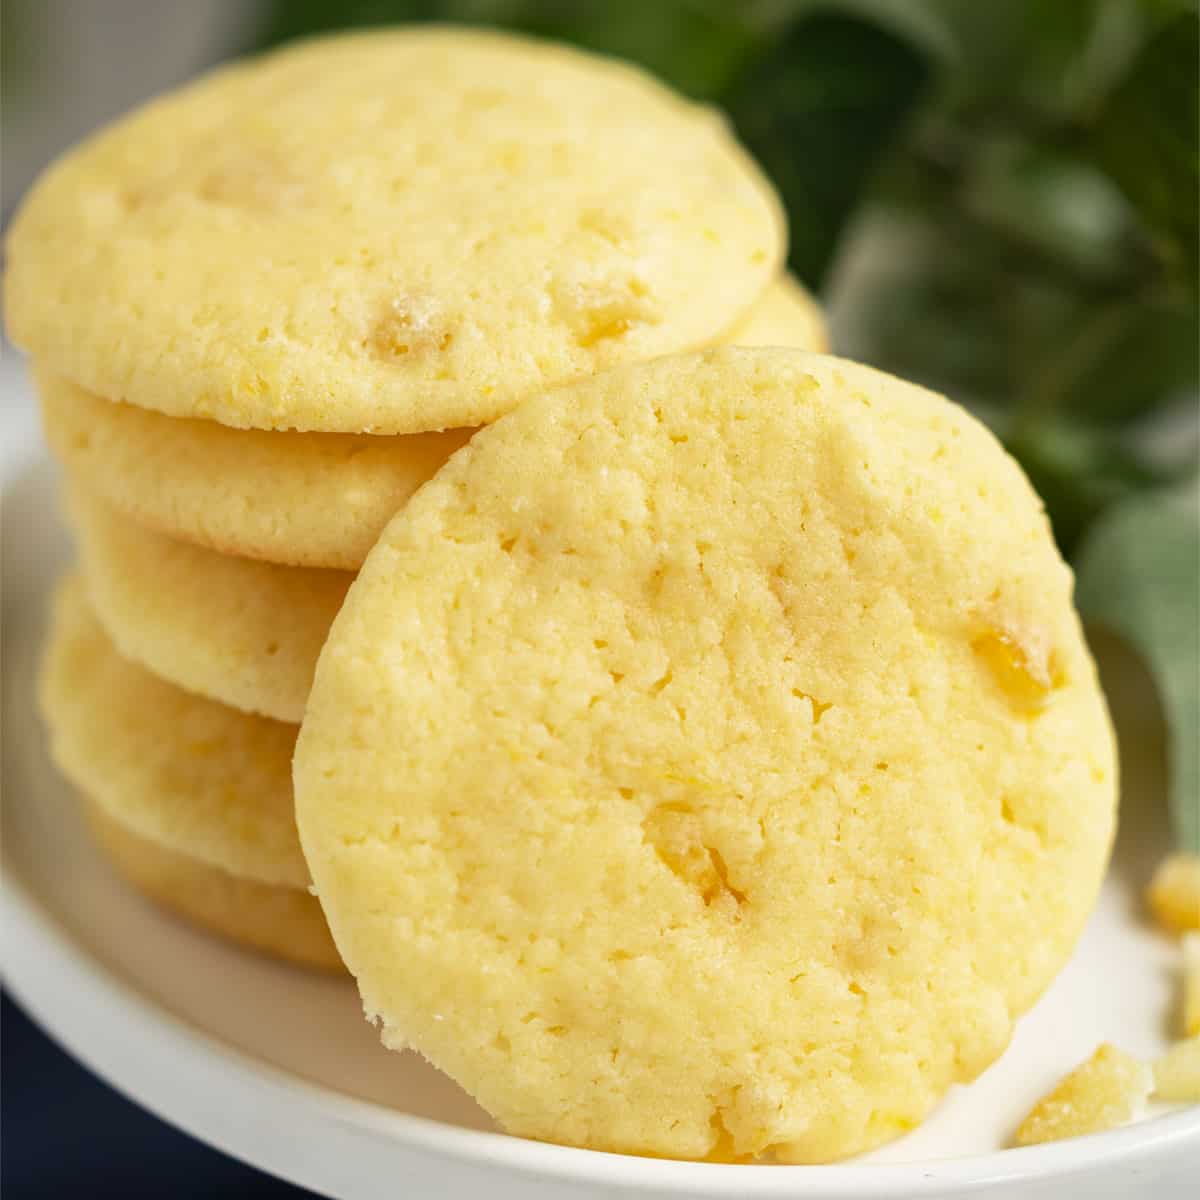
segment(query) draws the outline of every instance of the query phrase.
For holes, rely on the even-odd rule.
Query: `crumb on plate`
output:
[[[1183,955],[1183,984],[1182,1021],[1185,1036],[1192,1038],[1200,1036],[1200,933],[1189,933],[1184,936],[1182,949]]]
[[[1014,1139],[1015,1146],[1024,1146],[1064,1139],[1113,1128],[1134,1119],[1143,1106],[1153,1086],[1153,1074],[1146,1064],[1106,1042],[1087,1060],[1064,1077],[1054,1089],[1039,1101],[1017,1129]]]
[[[1200,1036],[1192,1036],[1173,1045],[1153,1066],[1155,1098],[1163,1101],[1200,1103]]]
[[[1147,892],[1148,904],[1157,922],[1164,928],[1174,933],[1200,929],[1200,856],[1178,852],[1166,858],[1156,870]]]

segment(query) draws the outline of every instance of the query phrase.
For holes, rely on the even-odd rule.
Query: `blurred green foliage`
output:
[[[885,30],[840,13],[816,11],[763,50],[722,98],[741,137],[775,182],[789,213],[791,267],[815,288],[823,281],[836,251],[842,227],[863,193],[881,156],[888,150],[930,77],[930,64],[918,49]]]
[[[1200,621],[1200,518],[1197,514],[1197,350],[1200,24],[1194,0],[475,0],[278,0],[262,44],[341,27],[431,20],[488,24],[550,37],[638,61],[691,96],[721,105],[776,182],[791,215],[792,268],[818,291],[834,280],[844,352],[938,388],[975,408],[1003,437],[1042,494],[1064,553],[1080,560],[1080,607],[1139,645],[1157,676],[1177,745],[1191,744],[1190,756],[1175,754],[1173,776],[1179,839],[1200,853],[1200,787],[1194,748],[1200,734],[1195,629]]]
[[[1090,615],[1124,638],[1138,651],[1154,676],[1168,728],[1168,770],[1173,786],[1172,812],[1178,844],[1200,853],[1200,730],[1195,719],[1200,709],[1200,632],[1196,604],[1198,583],[1195,560],[1197,491],[1194,482],[1177,489],[1148,491],[1108,510],[1092,525],[1077,554],[1077,599]]]

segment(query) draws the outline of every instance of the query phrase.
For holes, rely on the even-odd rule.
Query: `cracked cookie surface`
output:
[[[1034,492],[989,432],[945,399],[858,365],[794,351],[722,349],[624,369],[545,395],[479,433],[390,524],[350,591],[320,658],[294,765],[301,841],[337,944],[389,1046],[416,1046],[516,1134],[609,1150],[687,1158],[827,1161],[862,1151],[918,1124],[952,1082],[972,1079],[1005,1048],[1014,1023],[1064,963],[1097,892],[1112,836],[1116,763],[1107,713],[1071,601],[1071,581]]]

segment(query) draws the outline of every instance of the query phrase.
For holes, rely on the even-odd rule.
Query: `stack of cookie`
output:
[[[15,222],[9,243],[8,314],[14,338],[33,354],[50,440],[63,462],[81,572],[59,591],[41,682],[55,758],[84,794],[100,844],[136,886],[199,923],[292,960],[350,971],[388,1046],[420,1049],[513,1133],[600,1149],[689,1159],[823,1161],[863,1151],[914,1126],[950,1086],[978,1075],[1065,960],[1097,893],[1113,832],[1116,763],[1108,717],[1071,599],[1071,582],[1035,493],[990,433],[945,399],[858,365],[788,347],[821,345],[820,319],[782,273],[786,233],[773,192],[721,122],[624,65],[498,35],[430,30],[319,41],[206,78],[98,136],[47,173]]]
[[[293,818],[291,755],[319,653],[352,579],[387,521],[479,427],[501,418],[529,395],[624,364],[726,342],[824,347],[821,315],[801,288],[781,273],[787,233],[774,192],[719,119],[629,67],[569,50],[493,34],[427,30],[324,39],[218,72],[114,125],[50,168],[19,213],[9,238],[6,301],[11,337],[32,355],[48,440],[66,469],[66,502],[79,550],[79,574],[58,595],[41,688],[56,760],[83,793],[99,842],[138,888],[204,926],[296,961],[331,968],[340,962],[309,884]]]

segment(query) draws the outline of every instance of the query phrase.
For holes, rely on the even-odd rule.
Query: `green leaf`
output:
[[[1096,114],[1090,140],[1090,154],[1124,192],[1175,275],[1191,292],[1196,293],[1200,232],[1197,198],[1200,184],[1200,18],[1193,9],[1166,22],[1146,44],[1123,79]]]
[[[1140,496],[1121,504],[1100,520],[1085,540],[1076,561],[1076,602],[1085,619],[1112,630],[1139,651],[1155,680],[1168,726],[1168,779],[1173,830],[1178,849],[1200,854],[1200,496],[1194,483],[1183,489]]]
[[[667,83],[698,99],[714,99],[729,85],[761,37],[761,21],[755,4],[730,4],[723,0],[659,0],[653,4],[640,0],[575,0],[574,4],[551,0],[534,0],[516,23],[520,29],[640,63]]]
[[[1122,76],[1149,36],[1165,21],[1196,6],[1193,0],[926,0],[915,0],[943,23],[959,66],[946,97],[951,107],[978,116],[1041,129],[1072,124],[1084,119]]]
[[[1136,231],[1136,219],[1117,186],[1091,163],[1076,160],[1061,151],[1009,134],[977,138],[973,167],[957,191],[965,212],[978,228],[1021,247],[1051,267],[1077,276],[1081,283],[1104,287],[1124,284],[1130,265],[1131,238]]]
[[[923,189],[919,200],[905,196],[899,204],[873,204],[855,221],[854,234],[839,262],[830,299],[841,352],[944,392],[973,409],[994,411],[1001,415],[1000,432],[1007,431],[1007,412],[1028,388],[1030,377],[1056,354],[1090,304],[1075,279],[1062,269],[1052,271],[1013,239],[980,227],[935,191]]]
[[[1076,69],[1093,37],[1104,0],[1006,0],[1002,3],[974,0],[930,0],[930,7],[947,23],[963,67],[955,90],[974,100],[994,97],[1052,108],[1065,108],[1069,102]]]
[[[13,114],[18,98],[44,70],[49,51],[44,42],[47,33],[37,15],[37,4],[30,0],[9,0],[4,9],[3,36],[0,40],[0,92],[8,117]]]
[[[258,39],[259,48],[267,48],[285,41],[341,29],[361,28],[407,22],[438,21],[506,25],[517,19],[529,5],[522,0],[278,0],[268,8],[268,14]]]
[[[958,51],[950,25],[938,8],[937,0],[911,0],[899,4],[894,0],[760,0],[765,15],[774,19],[764,22],[773,33],[782,32],[798,17],[817,11],[835,9],[844,14],[854,16],[890,32],[919,48],[929,57],[946,65],[957,59]]]
[[[567,4],[559,0],[342,0],[295,0],[278,4],[262,40],[264,45],[336,28],[430,21],[482,23],[567,42],[601,53],[614,55],[639,63],[683,92],[701,99],[713,99],[728,85],[760,37],[766,17],[759,15],[759,4],[730,4],[722,0],[579,0]]]
[[[1032,383],[1029,402],[1043,413],[1050,408],[1091,424],[1120,424],[1142,416],[1187,391],[1196,392],[1200,366],[1200,345],[1197,338],[1200,316],[1196,306],[1170,300],[1133,297],[1087,314],[1086,322],[1066,347],[1045,379]]]
[[[944,27],[958,67],[946,97],[952,107],[988,118],[998,117],[1039,128],[1083,119],[1124,73],[1146,39],[1165,21],[1195,8],[1195,0],[924,0],[910,0],[901,6],[893,2],[893,8],[922,7]]]
[[[909,40],[868,21],[835,12],[818,12],[800,18],[781,39],[749,65],[725,101],[740,135],[774,180],[782,195],[791,220],[791,264],[810,286],[818,287],[831,260],[844,224],[857,206],[879,162],[919,98],[931,71],[930,55]]]
[[[1070,557],[1082,537],[1107,511],[1147,491],[1171,482],[1171,474],[1135,453],[1126,439],[1108,430],[1089,427],[1071,419],[1059,419],[1052,416],[1007,438],[1009,450],[1017,457],[1046,506],[1061,551]]]

